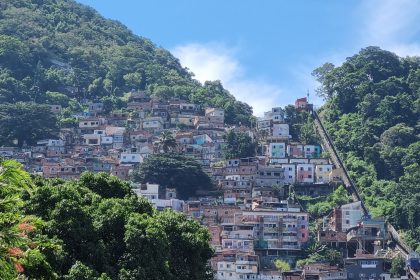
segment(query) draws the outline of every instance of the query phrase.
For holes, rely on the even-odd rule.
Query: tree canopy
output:
[[[352,177],[360,189],[370,209],[375,216],[384,216],[400,229],[405,230],[406,238],[412,246],[419,248],[420,240],[420,224],[414,213],[419,210],[419,185],[415,181],[420,175],[419,149],[420,89],[420,57],[401,57],[377,47],[367,47],[345,61],[341,66],[336,67],[331,64],[326,64],[315,70],[314,75],[321,84],[319,91],[326,99],[326,103],[320,111],[328,130],[343,157]]]
[[[56,117],[52,114],[50,108],[47,106],[34,103],[29,103],[19,102],[17,103],[6,103],[0,104],[0,145],[16,145],[21,146],[25,143],[29,145],[37,144],[35,141],[58,135],[58,130]]]
[[[157,46],[147,39],[135,35],[119,22],[105,19],[91,8],[80,4],[72,0],[44,0],[40,1],[20,0],[1,1],[0,32],[0,102],[14,103],[19,101],[26,102],[31,101],[44,104],[56,103],[71,109],[76,108],[68,104],[70,100],[77,103],[87,98],[105,103],[107,109],[119,108],[124,102],[124,94],[134,89],[143,90],[154,96],[163,98],[176,97],[205,106],[223,108],[226,113],[226,123],[249,125],[252,114],[252,108],[246,104],[238,101],[225,89],[219,81],[209,81],[202,84],[193,78],[193,73],[182,67],[178,59],[166,50]]]
[[[28,174],[21,170],[21,165],[13,161],[0,160],[0,278],[6,280],[21,277],[32,279],[65,279],[69,280],[84,279],[118,280],[133,279],[211,279],[211,270],[207,265],[213,253],[209,243],[210,237],[208,231],[197,222],[189,219],[183,214],[170,211],[158,212],[144,199],[134,194],[128,184],[115,177],[103,173],[97,174],[84,173],[79,180],[65,182],[59,179],[47,180],[39,178],[31,179]]]
[[[154,183],[158,184],[162,187],[176,188],[178,194],[181,199],[186,199],[191,196],[194,196],[197,190],[207,190],[211,188],[212,184],[209,176],[202,169],[200,164],[193,158],[174,153],[167,153],[163,154],[157,154],[147,158],[133,174],[133,180],[142,183]]]
[[[224,135],[225,144],[224,149],[224,155],[226,159],[254,157],[256,153],[257,144],[248,134],[241,132],[236,132],[232,130]]]

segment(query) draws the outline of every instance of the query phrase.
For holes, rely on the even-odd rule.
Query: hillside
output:
[[[238,101],[217,81],[207,82],[203,85],[193,79],[193,74],[181,66],[178,60],[165,49],[158,47],[149,40],[135,35],[123,25],[118,22],[105,19],[93,9],[70,0],[0,0],[0,102],[27,102],[32,101],[43,104],[59,104],[67,108],[69,113],[81,107],[79,103],[84,98],[104,102],[109,110],[122,107],[126,101],[123,95],[132,89],[145,90],[150,94],[157,97],[179,97],[198,104],[225,108],[227,124],[248,124],[252,113],[252,108],[246,104]]]
[[[326,100],[321,114],[337,147],[344,157],[346,165],[359,188],[373,216],[384,216],[394,225],[403,230],[409,243],[416,249],[420,243],[420,177],[420,57],[401,58],[394,54],[376,47],[368,47],[346,60],[341,66],[336,67],[328,62],[313,72],[314,76],[322,83],[318,91]]]

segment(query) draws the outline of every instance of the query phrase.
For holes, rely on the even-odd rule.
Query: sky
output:
[[[152,40],[156,45],[169,50],[178,58],[183,66],[189,68],[200,82],[208,80],[221,80],[222,84],[239,100],[246,102],[252,106],[256,115],[260,115],[272,107],[290,105],[297,98],[306,96],[309,91],[309,100],[316,105],[321,105],[323,100],[316,96],[315,89],[319,86],[310,74],[313,70],[327,61],[339,66],[346,58],[355,54],[362,48],[369,46],[378,46],[402,56],[420,55],[420,0],[222,0],[155,0],[151,1],[139,0],[75,0],[94,8],[107,18],[118,20],[138,35]]]

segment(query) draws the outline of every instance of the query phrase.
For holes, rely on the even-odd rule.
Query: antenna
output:
[[[309,90],[307,90],[307,101],[309,104],[309,97],[310,95]]]

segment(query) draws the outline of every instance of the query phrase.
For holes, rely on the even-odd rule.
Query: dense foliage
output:
[[[289,125],[289,132],[292,137],[292,139],[297,140],[301,143],[306,144],[320,144],[314,127],[313,119],[310,114],[307,110],[303,110],[297,109],[292,105],[288,105],[284,107],[285,115],[285,120]]]
[[[0,103],[31,102],[46,104],[58,104],[66,108],[64,117],[68,118],[70,113],[80,109],[80,102],[85,98],[103,102],[108,110],[124,106],[127,100],[123,95],[133,89],[146,90],[150,94],[157,97],[179,97],[206,106],[213,106],[225,109],[226,122],[230,124],[249,124],[253,109],[246,104],[238,101],[217,81],[210,81],[202,85],[193,78],[193,74],[181,66],[178,60],[167,51],[154,45],[150,40],[135,35],[119,22],[104,19],[93,9],[70,0],[0,0]]]
[[[321,114],[338,149],[344,157],[345,163],[362,194],[371,212],[376,216],[384,216],[398,228],[406,231],[406,240],[420,251],[420,183],[420,122],[420,57],[401,58],[394,54],[376,47],[368,47],[346,60],[341,66],[335,67],[328,63],[315,70],[314,74],[321,83],[320,94],[327,99]]]
[[[36,144],[36,140],[43,139],[54,136],[58,133],[57,121],[55,116],[51,112],[50,108],[47,106],[34,103],[29,103],[19,102],[14,104],[8,103],[0,104],[0,145],[16,145],[21,146],[24,144],[32,145]]]
[[[176,188],[178,194],[181,199],[186,199],[192,196],[194,196],[197,190],[209,190],[212,186],[211,179],[202,169],[200,164],[193,158],[185,156],[181,154],[171,153],[165,153],[163,154],[157,154],[147,158],[133,174],[132,179],[137,182],[144,183],[156,183],[163,187]]]
[[[256,154],[257,143],[246,133],[242,132],[236,132],[231,130],[224,135],[225,144],[223,148],[224,152],[225,159],[254,157]]]
[[[196,222],[188,219],[185,215],[171,211],[155,212],[147,201],[139,198],[131,191],[130,186],[117,178],[102,173],[96,174],[86,173],[77,181],[46,180],[38,179],[33,183],[30,177],[20,169],[20,165],[12,161],[0,161],[0,279],[16,279],[18,275],[32,279],[66,279],[70,280],[83,279],[122,279],[211,279],[211,271],[208,266],[208,261],[212,254],[208,231]]]

